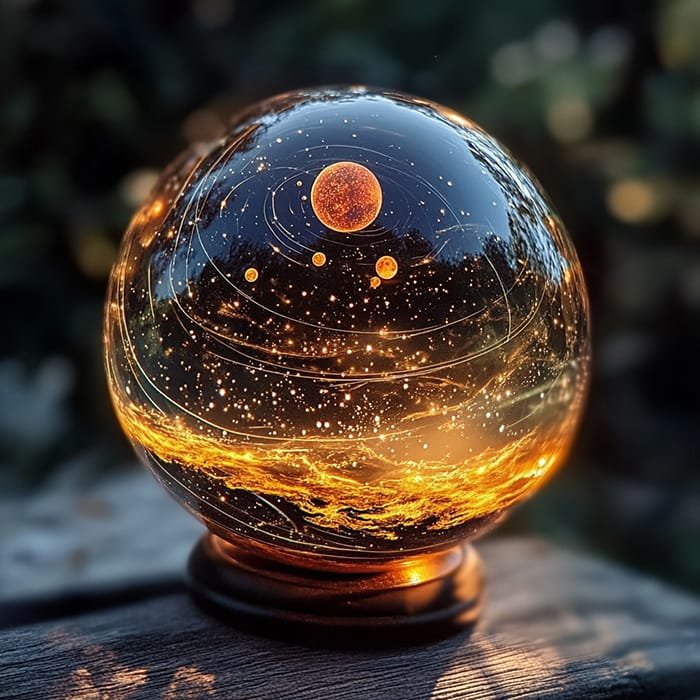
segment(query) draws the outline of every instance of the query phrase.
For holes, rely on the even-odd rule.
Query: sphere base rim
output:
[[[479,557],[471,545],[462,543],[416,561],[397,561],[394,566],[382,572],[325,572],[294,567],[255,555],[208,532],[198,542],[189,556],[187,576],[190,591],[196,603],[221,620],[254,633],[311,645],[354,647],[410,645],[446,637],[473,626],[481,611],[484,587],[483,568]]]

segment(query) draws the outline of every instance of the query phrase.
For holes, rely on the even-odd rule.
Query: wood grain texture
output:
[[[470,632],[422,647],[387,650],[336,651],[303,647],[257,637],[223,625],[199,610],[185,594],[174,594],[57,622],[42,623],[5,631],[0,638],[0,698],[40,698],[65,699],[212,698],[389,699],[398,698],[691,698],[700,694],[700,602],[690,596],[597,560],[565,552],[537,540],[493,540],[480,547],[490,578],[488,602],[481,622]]]

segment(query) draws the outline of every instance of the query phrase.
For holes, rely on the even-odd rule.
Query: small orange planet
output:
[[[259,274],[256,268],[251,267],[246,269],[244,275],[245,280],[250,283],[255,282],[258,278]]]
[[[326,255],[322,252],[318,251],[313,254],[312,258],[312,262],[314,266],[319,267],[323,266],[326,262]]]
[[[375,269],[378,276],[385,280],[392,279],[397,274],[398,268],[398,264],[395,258],[388,255],[384,255],[377,260],[375,264]]]
[[[376,176],[366,167],[357,163],[346,161],[340,161],[325,167],[317,176],[311,188],[311,203],[313,211],[324,226],[335,231],[345,233],[356,232],[371,224],[379,213],[382,203],[382,190]]]

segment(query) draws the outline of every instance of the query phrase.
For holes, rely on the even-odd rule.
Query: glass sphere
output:
[[[106,311],[105,342],[109,386],[120,423],[141,456],[169,491],[222,538],[263,549],[270,556],[302,561],[374,563],[437,550],[478,534],[540,486],[565,456],[580,415],[589,371],[588,303],[580,263],[561,222],[532,176],[480,127],[443,106],[398,93],[351,88],[302,91],[271,98],[236,118],[223,139],[186,152],[166,171],[130,225],[112,273]]]

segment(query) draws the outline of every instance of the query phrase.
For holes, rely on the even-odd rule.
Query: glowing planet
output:
[[[312,256],[312,262],[314,266],[319,267],[323,266],[326,262],[326,256],[323,252],[317,251]]]
[[[389,280],[396,276],[398,269],[398,264],[395,258],[389,255],[385,255],[380,257],[375,264],[375,269],[379,277],[385,280]]]
[[[332,164],[324,168],[315,179],[311,191],[311,202],[314,213],[325,226],[335,231],[347,233],[360,231],[370,225],[379,214],[382,204],[382,191],[378,179],[367,167],[355,162],[341,161]]]

